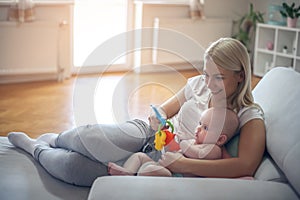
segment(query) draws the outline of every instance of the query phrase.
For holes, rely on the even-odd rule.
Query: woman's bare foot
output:
[[[135,174],[128,171],[123,167],[120,166],[114,163],[110,162],[108,164],[108,173],[111,175],[118,175],[131,176],[135,175]]]

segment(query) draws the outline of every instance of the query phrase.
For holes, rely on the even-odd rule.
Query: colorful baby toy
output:
[[[174,130],[174,127],[172,123],[168,120],[164,119],[158,111],[157,108],[152,105],[151,106],[155,113],[157,118],[158,118],[161,123],[158,128],[158,130],[155,135],[155,139],[154,141],[155,145],[155,149],[158,150],[162,150],[164,146],[169,144],[174,138],[175,134],[173,134]],[[167,123],[171,129],[171,133],[168,129],[169,128],[164,128]],[[163,128],[162,130],[160,129]]]

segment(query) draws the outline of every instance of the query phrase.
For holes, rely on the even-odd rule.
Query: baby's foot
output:
[[[126,169],[114,163],[110,162],[108,164],[108,173],[111,175],[134,175],[134,173],[131,173],[126,170]]]

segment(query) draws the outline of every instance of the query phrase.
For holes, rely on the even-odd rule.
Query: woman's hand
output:
[[[165,102],[159,106],[157,106],[158,111],[164,119],[172,118],[175,114],[176,115],[183,104],[186,100],[185,97],[185,88],[182,88],[181,90]],[[160,124],[160,122],[156,117],[155,113],[154,113],[153,109],[151,109],[151,113],[149,117],[148,116],[149,123],[152,129],[156,131],[157,131]]]
[[[152,111],[149,117],[148,116],[149,123],[152,129],[156,131],[158,130],[158,128],[161,123],[156,116],[155,112],[152,109]],[[158,112],[159,112],[164,119],[168,118],[167,117],[166,113],[159,107],[157,107]]]
[[[180,153],[166,152],[166,153],[162,155],[158,162],[159,162],[159,164],[163,166],[168,168],[169,169],[173,172],[177,172],[177,168],[182,168],[182,165],[180,163],[184,158],[184,156]]]

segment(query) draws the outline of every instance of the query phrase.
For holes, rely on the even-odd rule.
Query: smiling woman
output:
[[[74,8],[74,58],[73,62],[75,67],[89,67],[98,66],[105,66],[111,63],[101,63],[101,59],[95,63],[87,63],[85,62],[89,55],[99,46],[104,42],[118,34],[125,32],[127,29],[127,1],[121,0],[116,0],[112,1],[108,0],[91,0],[87,1],[83,0],[76,0]],[[113,64],[125,64],[127,58],[124,56],[113,62]],[[124,50],[125,53],[126,49],[126,40],[124,43],[120,44]]]

